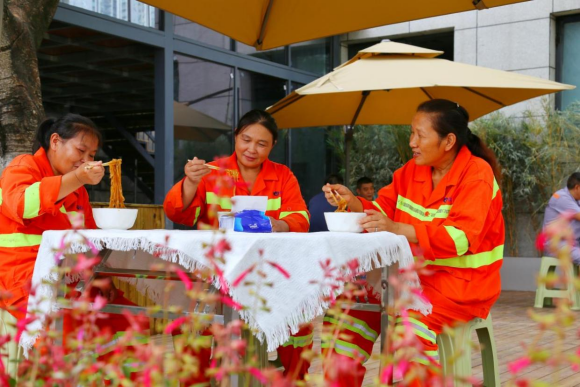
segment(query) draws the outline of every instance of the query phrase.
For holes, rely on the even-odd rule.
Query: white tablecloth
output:
[[[268,350],[274,350],[299,329],[299,325],[313,320],[317,316],[322,315],[328,306],[323,301],[321,295],[330,291],[311,281],[322,282],[324,278],[320,262],[329,259],[336,268],[355,258],[359,261],[361,272],[398,262],[401,269],[407,267],[414,261],[406,238],[385,232],[365,234],[343,233],[288,233],[256,234],[229,232],[225,234],[208,231],[152,230],[146,231],[98,230],[85,230],[80,232],[99,249],[105,248],[117,251],[139,250],[152,254],[158,253],[161,259],[177,263],[191,270],[207,265],[204,246],[226,238],[232,250],[225,254],[224,277],[230,284],[243,272],[261,259],[277,262],[292,276],[288,280],[277,270],[269,265],[263,265],[268,280],[276,283],[272,288],[263,286],[259,294],[266,299],[270,312],[251,309],[255,299],[244,286],[230,287],[230,295],[236,301],[251,308],[241,312],[241,317],[258,331],[258,339],[267,341]],[[38,289],[29,299],[29,310],[39,310],[42,314],[56,309],[54,288],[48,284],[57,280],[55,254],[65,237],[72,239],[71,232],[61,231],[44,232],[31,284]],[[427,305],[417,298],[412,308],[426,314],[430,313],[432,305]],[[19,343],[27,350],[32,346],[36,337],[24,333]],[[70,249],[74,253],[88,251],[89,247],[85,243],[73,242]],[[42,329],[42,320],[30,324],[28,328],[32,331]],[[247,277],[248,281],[257,280],[255,271]],[[150,269],[145,263],[140,269]]]

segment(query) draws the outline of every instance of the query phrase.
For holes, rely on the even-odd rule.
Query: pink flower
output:
[[[256,264],[254,264],[247,269],[245,270],[233,281],[232,286],[233,287],[235,288],[236,287],[243,281],[245,277],[253,271],[256,266]]]
[[[77,263],[73,268],[73,272],[83,272],[83,271],[91,269],[100,262],[100,258],[88,258],[83,254],[78,254],[77,259]]]
[[[392,364],[387,366],[383,369],[382,375],[381,373],[380,380],[381,384],[387,384],[391,383],[393,374],[393,366]]]
[[[187,317],[185,315],[174,320],[165,327],[164,332],[165,334],[169,334],[175,330],[179,328],[187,321]]]
[[[193,288],[193,284],[191,280],[187,274],[182,270],[179,267],[178,269],[177,267],[176,272],[181,281],[183,282],[185,286],[188,291],[192,289]]]
[[[231,250],[231,246],[227,240],[226,239],[222,239],[216,243],[214,250],[215,252],[216,253],[221,256],[222,255],[226,252],[232,251]]]
[[[265,261],[269,264],[276,269],[286,278],[290,278],[290,274],[281,266],[275,262],[271,261]]]
[[[35,321],[38,317],[34,316],[30,316],[29,318],[28,316],[25,318],[17,321],[16,328],[17,326],[17,333],[15,337],[15,341],[19,343],[22,334],[26,329],[27,325]]]
[[[529,357],[523,357],[513,362],[508,364],[508,369],[512,374],[516,374],[520,372],[533,363]]]
[[[93,305],[94,310],[101,310],[107,304],[107,300],[106,298],[99,295],[97,295],[94,300]]]
[[[235,310],[239,310],[243,309],[243,306],[240,304],[236,302],[231,298],[227,296],[222,296],[221,298],[221,302],[224,304],[229,306]]]
[[[254,367],[252,367],[248,369],[248,372],[257,379],[260,383],[265,384],[267,383],[267,379],[262,373],[260,370]]]
[[[541,232],[537,237],[536,239],[535,246],[538,251],[544,251],[546,242],[548,240],[545,233],[543,232]]]

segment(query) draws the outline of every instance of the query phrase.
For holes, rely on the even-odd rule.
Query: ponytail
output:
[[[456,135],[458,145],[457,149],[460,150],[463,145],[467,146],[470,151],[474,156],[479,157],[486,161],[490,166],[498,183],[501,184],[501,173],[498,161],[493,151],[487,147],[483,141],[476,135],[472,133],[468,126],[469,118],[469,113],[457,103],[448,100],[440,99],[433,99],[420,104],[417,111],[435,115],[432,121],[434,130],[438,133],[439,137],[443,138],[452,133]]]
[[[38,127],[32,149],[32,153],[36,153],[41,147],[47,152],[50,147],[50,139],[53,133],[58,134],[61,139],[66,141],[76,136],[81,133],[86,133],[97,137],[99,148],[102,144],[102,137],[101,133],[95,124],[91,119],[75,114],[70,113],[57,119],[51,118],[44,120]]]

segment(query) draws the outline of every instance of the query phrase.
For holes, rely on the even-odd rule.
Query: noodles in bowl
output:
[[[93,215],[97,226],[101,229],[119,229],[126,230],[132,228],[138,215],[138,209],[129,209],[125,208],[123,192],[122,193],[121,159],[114,159],[109,162],[111,187],[109,208],[99,208],[93,209]]]

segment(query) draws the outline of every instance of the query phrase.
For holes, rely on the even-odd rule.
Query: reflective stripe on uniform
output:
[[[503,259],[503,255],[504,245],[500,245],[493,249],[492,251],[458,257],[432,260],[434,261],[425,260],[425,265],[444,266],[463,269],[468,268],[474,269],[492,264]]]
[[[340,327],[358,334],[364,338],[374,343],[379,335],[376,331],[369,327],[367,323],[362,320],[349,316],[342,320],[338,320],[331,317],[325,316],[323,321],[338,326],[340,323]]]
[[[284,347],[291,346],[295,348],[302,347],[306,347],[313,343],[313,333],[303,336],[291,336],[282,346]]]
[[[192,225],[195,225],[197,221],[200,214],[201,208],[199,207],[197,207],[195,213],[194,219]]]
[[[209,205],[219,205],[222,209],[227,210],[231,210],[232,207],[231,198],[227,197],[220,197],[214,193],[212,192],[207,192],[206,195],[206,203]]]
[[[279,218],[280,219],[293,214],[301,214],[308,222],[310,225],[310,220],[307,212],[305,211],[289,211],[287,212],[281,212]]]
[[[360,347],[354,344],[341,340],[336,340],[333,348],[336,353],[355,359],[355,360],[363,357],[365,361],[369,359],[370,355]],[[332,348],[329,342],[321,342],[321,348]]]
[[[411,317],[407,317],[407,322],[411,325],[413,332],[416,336],[420,337],[436,345],[436,337],[437,337],[436,333],[428,328],[427,325],[416,319]],[[396,319],[396,324],[403,327],[404,320],[401,316]]]
[[[500,188],[496,179],[494,177],[493,189],[492,200],[495,199],[496,195]]]
[[[40,245],[42,237],[42,235],[27,234],[19,233],[14,233],[12,234],[0,234],[0,247],[30,247]]]
[[[402,197],[404,196],[399,195],[397,201],[396,208],[422,221],[432,221],[436,218],[440,218],[443,219],[447,218],[452,207],[452,205],[442,205],[436,209],[426,208],[420,205],[415,203],[409,199]]]
[[[372,203],[383,215],[387,216],[385,212],[379,204],[375,201],[372,202]]]
[[[439,356],[438,351],[424,351],[422,354],[416,355],[409,361],[419,363],[425,365],[429,365],[433,363],[439,363]]]
[[[268,199],[267,204],[267,211],[276,211],[280,209],[281,207],[281,197],[274,199]]]
[[[456,247],[457,255],[460,256],[464,255],[468,250],[469,246],[469,242],[464,231],[460,230],[453,226],[444,226],[450,236],[453,240]]]
[[[2,190],[0,187],[0,204],[1,206],[3,201],[2,196]]]
[[[40,182],[36,182],[25,189],[24,200],[24,205],[23,218],[30,219],[38,216],[40,211]]]

